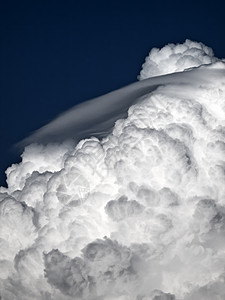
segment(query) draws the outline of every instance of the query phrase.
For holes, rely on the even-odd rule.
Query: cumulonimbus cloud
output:
[[[24,150],[21,163],[12,165],[7,171],[8,188],[0,188],[0,294],[2,299],[79,300],[198,300],[224,299],[225,257],[225,120],[225,62],[216,58],[205,65],[205,61],[201,61],[201,66],[182,72],[164,75],[144,80],[81,105],[64,114],[29,138],[28,142],[44,142],[29,145]],[[180,48],[188,43],[190,53],[196,53],[196,49],[209,49],[202,44],[186,42]],[[77,116],[87,116],[93,112],[87,124]],[[104,113],[98,112],[102,104]],[[63,135],[62,130],[70,132]],[[57,144],[51,142],[62,141]]]

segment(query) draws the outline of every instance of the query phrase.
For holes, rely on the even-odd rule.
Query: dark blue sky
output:
[[[212,47],[217,57],[225,57],[225,22],[223,1],[199,1],[193,2],[171,1],[115,1],[40,1],[8,1],[1,6],[0,13],[1,46],[0,53],[1,86],[0,111],[1,144],[0,155],[0,185],[5,184],[4,170],[14,162],[19,161],[19,154],[12,150],[13,145],[48,122],[58,114],[80,102],[100,95],[136,81],[143,62],[152,47],[161,47],[170,42],[175,43],[182,42],[187,38],[205,43],[208,46]]]

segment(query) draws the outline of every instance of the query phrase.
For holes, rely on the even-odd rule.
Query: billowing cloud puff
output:
[[[180,72],[190,68],[197,67],[204,64],[210,64],[215,62],[219,60],[214,56],[213,50],[202,43],[197,43],[188,39],[182,44],[169,44],[160,49],[154,47],[150,52],[143,65],[140,74],[139,79],[142,80],[150,77],[163,75],[169,73]]]
[[[113,220],[118,221],[131,216],[140,214],[143,211],[144,207],[140,203],[135,200],[127,201],[127,197],[122,196],[122,197],[115,201],[116,200],[109,201],[106,206],[105,208],[106,212]]]
[[[92,299],[109,294],[111,290],[116,290],[118,295],[121,292],[130,293],[132,281],[136,277],[135,262],[135,258],[129,248],[120,245],[115,241],[106,238],[103,240],[98,239],[90,243],[82,250],[83,254],[81,259],[79,257],[72,259],[64,255],[57,250],[53,250],[45,255],[45,272],[48,282],[53,285],[58,289],[62,291],[63,294],[70,295],[79,299],[84,298]]]
[[[106,111],[116,122],[110,133],[84,139],[79,142],[67,141],[60,144],[34,144],[27,146],[22,155],[22,162],[11,166],[7,171],[8,188],[0,188],[0,295],[3,300],[65,300],[209,300],[213,299],[224,300],[225,256],[225,67],[224,61],[218,61],[210,65],[206,65],[183,72],[144,80],[102,97],[100,103],[109,100]],[[114,106],[124,100],[123,109],[127,108],[127,117],[122,119]],[[45,127],[52,134],[64,120],[67,114],[56,120],[57,126]],[[193,43],[193,49],[205,49],[202,44]],[[99,98],[87,103],[91,106],[99,105]],[[38,135],[46,137],[45,129]],[[191,42],[186,41],[191,51]],[[104,123],[102,118],[99,132]],[[79,112],[86,109],[84,104]],[[74,107],[71,116],[76,112]]]

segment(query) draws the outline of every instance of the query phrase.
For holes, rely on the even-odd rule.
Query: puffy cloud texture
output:
[[[104,134],[102,139],[95,137],[58,144],[32,144],[26,147],[22,155],[22,162],[7,169],[8,188],[0,188],[0,295],[3,300],[65,300],[209,300],[213,299],[224,300],[225,260],[225,62],[213,58],[211,50],[200,43],[186,41],[183,45],[169,46],[172,52],[193,54],[193,61],[197,60],[197,51],[207,53],[204,61],[199,58],[198,65],[207,64],[187,71],[144,80],[117,91],[100,99],[111,99],[105,108],[116,122],[110,133]],[[125,100],[123,109],[128,108],[127,117],[122,119],[115,105]],[[171,60],[171,65],[180,65],[181,54],[176,56],[169,54],[167,63]],[[99,105],[99,98],[87,103],[93,105]],[[133,95],[132,102],[128,101],[128,95]],[[54,131],[57,127],[50,125],[50,129]],[[161,71],[161,59],[157,66]],[[84,105],[77,109],[86,110]],[[61,117],[57,124],[63,124]],[[213,59],[207,61],[207,55]]]
[[[147,56],[140,73],[139,79],[142,80],[150,77],[163,75],[168,73],[181,72],[185,70],[193,67],[197,67],[204,64],[210,64],[216,62],[218,59],[214,55],[213,50],[202,43],[197,43],[188,39],[182,44],[169,44],[163,47],[162,49],[154,48],[150,51],[148,58]]]

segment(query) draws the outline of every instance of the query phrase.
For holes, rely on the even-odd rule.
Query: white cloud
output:
[[[27,147],[22,156],[22,162],[9,168],[7,172],[8,188],[0,188],[0,287],[2,299],[28,300],[32,299],[61,300],[81,299],[86,300],[157,300],[194,299],[199,300],[212,299],[215,294],[218,300],[224,300],[223,292],[225,257],[225,130],[225,63],[219,61],[211,65],[203,66],[178,74],[167,75],[142,81],[88,102],[63,115],[39,131],[31,140],[49,140],[48,134],[55,132],[62,139],[60,126],[72,132],[74,116],[83,116],[93,108],[92,120],[86,125],[77,119],[76,128],[81,130],[82,134],[90,133],[88,126],[98,120],[100,104],[105,103],[103,113],[111,116],[111,123],[107,123],[107,132],[113,124],[112,120],[118,120],[109,135],[104,130],[104,116],[93,131],[98,132],[97,136],[105,136],[100,140],[95,137],[80,141],[76,146],[74,142],[43,145],[33,144]],[[202,45],[188,41],[189,46],[207,51]],[[127,118],[119,119],[121,110],[128,111]],[[183,51],[184,45],[176,46]]]
[[[190,68],[197,67],[204,64],[210,64],[215,62],[219,60],[214,56],[213,50],[202,43],[194,42],[188,39],[182,44],[169,44],[160,49],[154,47],[150,52],[143,65],[140,74],[139,79],[142,80],[150,77],[163,75],[168,73],[181,72],[185,70]]]

